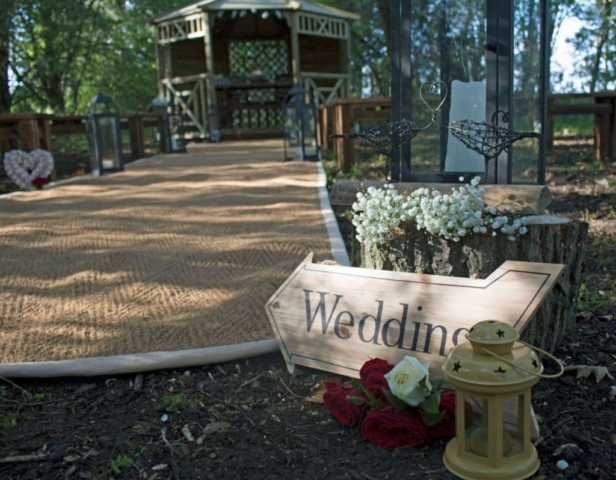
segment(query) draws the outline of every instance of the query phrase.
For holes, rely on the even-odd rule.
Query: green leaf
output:
[[[421,416],[422,422],[426,425],[431,426],[436,425],[441,422],[445,414],[445,411],[439,412],[434,412],[422,411]]]
[[[351,383],[354,388],[360,392],[366,395],[368,399],[368,403],[376,408],[382,408],[386,405],[381,401],[375,398],[373,394],[365,388],[359,379],[351,379]]]
[[[367,402],[366,401],[363,397],[353,396],[348,396],[347,398],[347,402],[353,405],[363,405]]]
[[[448,381],[444,379],[442,379],[441,383],[440,390],[455,390],[455,387]]]
[[[435,413],[439,412],[440,400],[440,395],[438,391],[434,391],[430,396],[426,397],[423,402],[420,403],[420,406],[424,412]]]
[[[392,392],[389,390],[383,389],[384,393],[387,399],[389,404],[394,407],[395,410],[399,412],[408,408],[409,406],[408,404],[399,398]]]
[[[362,385],[360,380],[355,378],[352,378],[351,380],[351,384],[353,387],[354,388],[359,391],[363,391],[364,390],[363,385]]]
[[[419,386],[425,390],[427,391],[431,391],[431,384],[429,380],[427,375],[426,375],[418,382],[418,386]]]

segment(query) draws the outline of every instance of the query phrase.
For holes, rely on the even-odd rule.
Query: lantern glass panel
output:
[[[121,169],[120,159],[122,154],[118,150],[119,145],[121,145],[118,136],[119,127],[118,122],[118,118],[114,116],[103,116],[95,119],[98,123],[100,134],[100,143],[99,148],[101,163],[103,170],[114,169]]]
[[[300,145],[299,124],[297,116],[297,111],[295,106],[287,106],[285,110],[286,111],[285,124],[285,132],[288,143],[290,147],[296,147]]]
[[[524,421],[525,395],[500,396],[482,397],[475,394],[464,398],[475,408],[475,414],[473,422],[465,427],[464,455],[491,458],[498,463],[495,467],[514,460],[516,456],[524,453]],[[490,445],[495,445],[493,439],[500,435],[502,448],[500,455],[495,448],[491,455]]]
[[[412,67],[410,119],[421,127],[431,123],[432,111],[443,101],[434,126],[421,133],[420,137],[404,147],[410,148],[411,170],[416,174],[437,173],[444,172],[452,174],[463,172],[484,173],[484,157],[466,148],[445,127],[454,121],[468,119],[480,122],[486,120],[486,57],[483,45],[486,40],[486,23],[487,0],[474,0],[467,2],[458,2],[451,0],[441,0],[429,3],[411,0],[411,63]],[[423,102],[419,93],[423,84],[442,81],[447,87],[432,93],[425,87],[421,90],[427,105]]]
[[[170,134],[171,148],[172,152],[184,151],[186,146],[184,137],[183,128],[183,124],[181,115],[171,114],[168,117]]]
[[[392,9],[400,11],[399,21],[392,15],[392,121],[411,119],[421,130],[417,138],[395,150],[392,160],[392,178],[396,181],[457,182],[460,176],[484,175],[484,183],[541,183],[545,182],[544,133],[545,128],[547,61],[546,50],[547,0],[435,0],[431,2],[420,0],[392,0]],[[464,120],[480,124],[470,128],[463,127],[452,134],[451,123]],[[536,134],[516,136],[515,132]]]
[[[539,39],[539,31],[541,23],[541,12],[540,3],[532,0],[515,0],[514,42],[513,75],[513,102],[514,112],[510,128],[517,131],[535,131],[540,132],[544,129],[541,124],[543,95],[541,68],[541,55]],[[514,161],[512,167],[512,183],[540,183],[537,158],[540,157],[540,143],[535,139],[527,138],[513,144],[512,149]]]
[[[302,123],[304,146],[304,157],[313,158],[318,155],[316,131],[316,112],[313,104],[310,104],[301,109],[302,117]]]
[[[297,106],[289,104],[284,107],[285,116],[284,131],[285,155],[287,159],[291,159],[299,157],[301,158],[302,154],[300,127],[297,111]]]

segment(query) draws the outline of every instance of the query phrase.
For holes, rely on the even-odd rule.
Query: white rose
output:
[[[406,356],[384,377],[387,379],[391,392],[397,397],[406,403],[412,406],[417,406],[427,397],[431,394],[432,387],[428,380],[429,370],[429,363],[422,364],[414,357]],[[426,381],[421,381],[426,377]]]

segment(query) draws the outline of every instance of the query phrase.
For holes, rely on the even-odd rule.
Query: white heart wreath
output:
[[[53,157],[47,150],[37,149],[29,153],[19,150],[13,150],[5,153],[3,161],[6,174],[17,186],[24,190],[28,190],[33,187],[32,181],[37,178],[47,178],[53,170],[54,166]]]

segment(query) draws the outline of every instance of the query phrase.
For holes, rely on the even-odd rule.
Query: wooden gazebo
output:
[[[283,122],[281,104],[286,94],[294,84],[301,84],[308,90],[317,104],[330,104],[337,98],[347,97],[349,87],[349,59],[350,21],[360,18],[355,14],[304,0],[203,0],[154,18],[149,22],[155,26],[160,95],[173,100],[184,114],[187,138],[210,138],[214,131],[220,130],[224,138],[251,138],[281,135]]]

